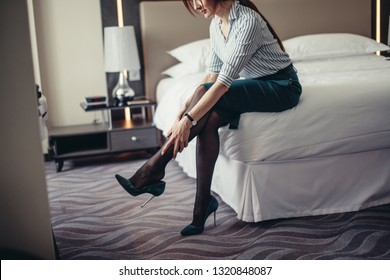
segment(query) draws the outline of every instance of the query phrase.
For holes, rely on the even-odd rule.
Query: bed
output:
[[[302,99],[296,108],[279,113],[248,113],[242,115],[239,130],[230,130],[227,126],[220,129],[221,148],[212,183],[212,190],[237,213],[237,218],[248,222],[353,211],[378,205],[390,203],[390,83],[390,61],[374,53],[389,47],[371,40],[371,0],[335,0],[329,1],[315,0],[255,0],[256,4],[270,21],[283,41],[297,69],[303,88]],[[170,127],[183,101],[193,92],[204,72],[209,50],[208,31],[209,20],[189,16],[181,1],[147,1],[140,4],[146,88],[147,97],[158,102],[154,120],[157,127],[165,134]],[[175,159],[189,176],[195,177],[195,140]]]

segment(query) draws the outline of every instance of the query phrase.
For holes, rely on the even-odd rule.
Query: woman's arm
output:
[[[180,110],[176,119],[176,121],[180,121],[180,120],[183,116],[191,102],[193,98],[193,94],[186,99],[181,109]],[[218,74],[214,73],[207,73],[201,80],[200,84],[199,86],[205,83],[211,83],[215,82],[218,76]]]
[[[207,113],[228,90],[228,87],[222,83],[218,81],[215,81],[215,82],[210,88],[197,103],[188,113],[192,118],[198,121],[199,120]]]
[[[218,76],[218,74],[216,73],[207,73],[203,78],[201,81],[201,84],[208,83],[212,83],[216,81]]]
[[[166,152],[171,145],[174,145],[173,157],[176,158],[177,153],[182,151],[188,144],[189,137],[192,124],[187,117],[181,117],[181,119],[176,122],[171,129],[167,134],[168,140],[162,149],[162,154]],[[198,121],[212,108],[228,89],[222,82],[216,81],[212,86],[202,97],[192,109],[188,112],[190,116],[194,119]],[[214,75],[208,77],[212,79],[216,78],[216,75],[212,74]]]
[[[217,80],[218,74],[216,73],[207,73],[202,79],[199,86],[206,83],[213,83]],[[191,102],[193,98],[193,95],[189,96],[191,97],[188,97],[184,104],[185,108],[186,109],[187,109]]]

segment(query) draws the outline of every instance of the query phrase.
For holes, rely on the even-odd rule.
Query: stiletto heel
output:
[[[129,179],[127,179],[122,176],[116,173],[115,177],[119,183],[127,192],[133,196],[137,196],[141,194],[148,193],[152,194],[153,196],[146,201],[140,206],[143,207],[154,198],[154,197],[159,196],[165,191],[165,183],[164,181],[160,181],[156,183],[147,186],[140,189],[135,188]]]
[[[148,204],[154,197],[155,197],[157,196],[153,196],[151,197],[142,204],[141,207],[142,208]]]
[[[203,220],[203,224],[199,226],[197,226],[190,224],[185,227],[180,233],[183,236],[188,236],[197,234],[201,234],[204,230],[204,225],[208,217],[213,213],[214,213],[214,226],[216,226],[216,211],[220,205],[215,197],[211,196],[211,200],[210,201]]]

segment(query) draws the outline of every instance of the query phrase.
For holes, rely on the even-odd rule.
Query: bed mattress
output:
[[[239,130],[230,130],[227,126],[220,129],[221,147],[221,153],[230,159],[247,163],[253,162],[291,160],[312,157],[322,157],[368,151],[384,148],[390,148],[390,123],[388,119],[390,115],[390,62],[382,57],[374,55],[365,55],[310,61],[298,62],[294,64],[302,84],[303,90],[300,102],[296,108],[279,113],[246,113],[241,116]],[[193,92],[204,74],[198,73],[186,76],[179,79],[169,78],[163,79],[159,84],[157,90],[157,97],[158,105],[155,116],[155,125],[165,133],[169,130],[185,98]]]

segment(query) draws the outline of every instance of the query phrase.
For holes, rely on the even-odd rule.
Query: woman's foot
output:
[[[194,235],[197,234],[201,234],[204,230],[204,226],[207,219],[213,212],[214,214],[214,226],[216,226],[216,211],[219,206],[219,204],[216,198],[212,196],[211,197],[211,198],[206,209],[202,208],[206,210],[200,211],[203,209],[199,209],[199,211],[194,210],[194,214],[198,215],[194,215],[193,222],[185,227],[180,233],[184,236]]]
[[[115,175],[115,176],[120,185],[130,194],[133,196],[137,196],[144,193],[149,193],[153,195],[154,196],[159,196],[164,192],[165,188],[165,182],[163,181],[159,181],[148,185],[141,188],[136,188],[129,179],[127,179],[122,176],[118,174]]]
[[[165,174],[164,170],[162,171],[156,171],[152,168],[145,164],[145,165],[140,168],[132,177],[128,179],[134,187],[136,189],[141,189],[155,183],[159,182],[164,178]]]

